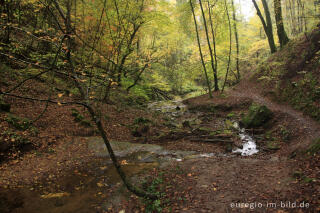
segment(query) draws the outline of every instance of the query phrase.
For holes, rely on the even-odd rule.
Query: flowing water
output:
[[[255,140],[251,136],[246,133],[244,128],[240,128],[239,124],[236,121],[233,126],[238,130],[240,139],[242,140],[243,144],[242,143],[242,148],[238,148],[232,151],[234,153],[239,153],[243,156],[249,156],[258,153],[259,151],[257,148],[257,146]]]

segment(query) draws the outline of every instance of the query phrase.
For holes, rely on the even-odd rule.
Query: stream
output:
[[[176,100],[172,101],[161,101],[152,103],[148,105],[149,110],[158,111],[164,113],[173,121],[178,120],[177,118],[182,116],[188,113],[188,110],[186,105],[182,103],[182,100]],[[252,137],[247,133],[246,133],[245,129],[240,127],[238,121],[233,121],[233,125],[234,129],[236,129],[238,133],[238,135],[242,142],[242,148],[237,148],[232,150],[232,153],[238,153],[242,155],[243,156],[249,156],[258,153],[259,151],[257,147],[256,143],[253,137]],[[212,153],[210,154],[204,154],[202,155],[207,156],[211,157],[214,156]]]
[[[65,212],[88,212],[92,210],[93,206],[89,206],[88,203],[97,203],[99,208],[106,210],[113,206],[117,206],[121,201],[126,199],[123,192],[124,187],[118,187],[117,191],[111,192],[114,186],[121,186],[121,179],[113,165],[106,147],[103,141],[100,137],[90,137],[85,140],[89,150],[92,154],[93,158],[87,162],[83,162],[85,166],[83,171],[71,170],[67,175],[56,181],[60,186],[59,190],[49,188],[40,192],[33,191],[26,188],[21,188],[18,195],[25,198],[24,207],[28,212],[47,212],[48,208],[52,213]],[[111,145],[124,171],[133,183],[141,181],[141,175],[144,171],[159,168],[169,167],[176,164],[177,162],[182,163],[190,159],[208,158],[217,157],[236,157],[237,155],[248,156],[259,153],[254,139],[242,129],[235,120],[233,123],[233,131],[237,131],[237,133],[242,142],[242,147],[234,149],[228,154],[223,152],[219,153],[209,153],[193,151],[173,150],[168,150],[159,145],[153,144],[144,144],[119,141],[110,141]],[[164,112],[168,119],[176,123],[180,126],[185,119],[192,120],[201,120],[199,112],[191,113],[181,100],[166,102],[157,102],[149,104],[148,108],[153,111]],[[81,143],[77,140],[69,143]],[[195,122],[198,127],[201,122],[199,123]],[[109,191],[109,193],[104,192]]]

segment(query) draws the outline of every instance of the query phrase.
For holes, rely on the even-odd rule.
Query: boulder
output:
[[[252,128],[261,127],[273,117],[273,115],[272,111],[265,106],[263,106],[254,104],[249,107],[249,112],[242,118],[241,123],[245,128]]]

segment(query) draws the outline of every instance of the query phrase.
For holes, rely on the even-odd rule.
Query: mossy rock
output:
[[[271,141],[267,143],[267,148],[270,150],[279,150],[280,148],[279,142],[275,141]]]
[[[263,126],[263,125],[273,117],[273,114],[270,109],[263,105],[264,106],[254,104],[250,106],[249,111],[242,119],[241,122],[245,128],[254,128]]]

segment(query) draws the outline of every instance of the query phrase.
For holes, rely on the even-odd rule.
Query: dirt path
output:
[[[264,158],[260,159],[254,157],[250,158],[219,158],[207,159],[207,161],[191,161],[187,163],[191,168],[197,179],[197,184],[191,193],[195,195],[194,200],[200,201],[188,207],[188,212],[227,212],[231,211],[242,212],[246,212],[250,211],[257,212],[264,212],[277,209],[280,210],[281,201],[290,201],[291,194],[295,187],[291,185],[290,172],[290,162],[281,160],[277,157]],[[243,205],[246,203],[256,206],[245,208],[241,208],[237,205]],[[277,203],[276,208],[267,208],[268,203]]]
[[[259,86],[255,84],[249,80],[242,80],[234,89],[229,91],[230,95],[235,97],[250,98],[256,102],[260,104],[265,105],[273,111],[276,111],[288,114],[294,119],[296,125],[304,128],[304,137],[308,137],[310,139],[316,138],[320,136],[320,124],[318,123],[308,116],[305,115],[301,112],[293,109],[291,106],[283,104],[276,103],[271,99],[261,95],[266,92],[261,89],[261,85]]]
[[[239,85],[227,93],[227,97],[220,101],[218,97],[210,100],[205,97],[194,98],[191,104],[215,104],[223,102],[234,102],[248,98],[259,104],[265,105],[279,116],[281,115],[283,120],[290,123],[295,132],[295,137],[291,138],[285,151],[281,150],[277,152],[271,153],[260,152],[256,155],[248,157],[241,157],[233,156],[209,158],[205,160],[201,159],[197,159],[186,161],[182,168],[190,172],[196,181],[188,195],[192,197],[178,212],[315,212],[318,210],[320,189],[318,183],[311,191],[311,186],[297,181],[293,175],[295,171],[300,170],[302,162],[296,159],[289,159],[288,157],[291,152],[303,147],[304,149],[311,143],[313,139],[320,137],[320,125],[309,117],[287,105],[278,104],[268,98],[263,96],[263,91],[259,89],[256,84],[246,81],[242,81]],[[309,164],[305,162],[305,170],[311,169],[315,169],[315,179],[319,176],[319,167],[313,168],[308,168]],[[305,207],[308,202],[309,208]],[[306,188],[310,187],[308,192]]]

